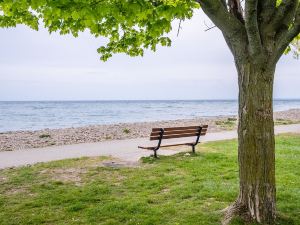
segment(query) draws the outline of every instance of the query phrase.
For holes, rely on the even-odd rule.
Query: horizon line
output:
[[[124,101],[238,101],[238,99],[237,98],[233,98],[223,99],[222,98],[218,99],[217,98],[215,99],[79,99],[73,100],[69,99],[57,100],[53,99],[55,100],[0,100],[0,102],[95,102],[99,101],[103,102]],[[300,100],[300,98],[274,98],[273,101],[284,100]]]

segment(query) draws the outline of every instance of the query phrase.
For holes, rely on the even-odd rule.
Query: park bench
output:
[[[208,125],[205,125],[201,126],[191,126],[181,127],[159,128],[153,128],[151,133],[150,136],[150,141],[158,141],[157,145],[155,146],[148,147],[138,146],[138,148],[150,150],[154,150],[154,157],[157,158],[157,150],[161,147],[167,147],[178,146],[182,145],[191,146],[194,154],[195,150],[195,146],[199,143],[200,136],[204,136],[206,134],[208,127]],[[192,137],[195,136],[196,138],[195,142],[169,144],[165,145],[161,145],[163,139],[171,139],[188,137]]]

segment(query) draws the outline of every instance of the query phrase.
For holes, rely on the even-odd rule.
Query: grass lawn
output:
[[[237,142],[233,141],[221,141],[199,145],[196,155],[184,153],[168,157],[161,157],[157,160],[150,158],[144,158],[138,167],[128,167],[116,168],[104,166],[102,161],[106,162],[111,159],[102,157],[60,161],[49,163],[43,163],[35,166],[4,170],[0,171],[0,225],[23,224],[109,224],[113,225],[122,224],[154,224],[173,225],[180,224],[187,225],[192,224],[215,225],[220,223],[222,216],[220,211],[234,201],[238,193]],[[276,138],[277,203],[280,219],[277,224],[300,225],[300,135],[281,135]],[[241,224],[238,220],[232,224]]]

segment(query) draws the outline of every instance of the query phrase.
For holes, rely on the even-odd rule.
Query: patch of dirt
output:
[[[128,178],[125,176],[123,176],[119,174],[117,176],[116,174],[113,178],[113,184],[116,186],[122,186],[123,182]]]
[[[140,167],[140,164],[137,162],[126,161],[114,160],[105,160],[100,163],[100,166],[104,167],[117,168],[135,168]]]
[[[8,179],[6,176],[2,175],[0,175],[0,184],[3,183],[5,183]]]
[[[30,196],[31,196],[35,195],[29,191],[26,187],[20,187],[16,188],[12,188],[6,191],[5,194],[8,195],[13,195],[22,194]]]
[[[66,182],[71,182],[78,186],[81,186],[82,182],[82,175],[87,173],[87,169],[83,168],[67,168],[65,169],[47,169],[40,172],[41,174],[45,174],[50,176],[53,180],[57,181]]]
[[[165,194],[169,193],[170,191],[170,189],[169,188],[165,188],[161,190],[160,193]]]

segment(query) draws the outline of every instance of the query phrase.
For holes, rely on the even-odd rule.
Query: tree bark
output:
[[[238,154],[240,187],[240,192],[238,198],[234,204],[227,209],[223,223],[225,224],[236,216],[240,216],[249,221],[253,221],[264,224],[273,224],[275,220],[275,205],[276,197],[275,174],[275,148],[274,133],[273,110],[273,83],[274,79],[275,65],[270,68],[264,68],[267,66],[262,64],[258,65],[250,62],[242,63],[235,62],[238,71],[239,83],[239,115],[238,138]]]

